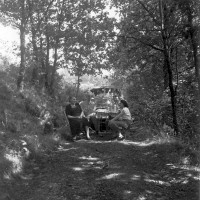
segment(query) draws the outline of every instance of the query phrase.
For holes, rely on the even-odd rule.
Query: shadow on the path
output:
[[[189,154],[183,154],[181,150],[176,145],[168,143],[158,144],[156,142],[110,141],[103,141],[93,140],[91,141],[81,140],[74,143],[67,143],[63,145],[55,152],[47,156],[46,160],[38,161],[38,168],[34,173],[34,179],[28,182],[29,187],[25,188],[22,193],[30,192],[26,200],[47,200],[74,200],[78,199],[83,200],[173,200],[199,200],[199,169],[192,160]],[[20,197],[15,199],[20,199]]]
[[[200,168],[191,165],[188,155],[181,157],[177,151],[176,153],[176,146],[172,144],[156,144],[156,142],[139,142],[125,141],[121,142],[109,141],[81,141],[77,144],[80,149],[85,149],[85,152],[78,157],[76,165],[71,168],[73,170],[77,173],[81,173],[86,181],[92,182],[94,191],[92,193],[92,199],[102,200],[107,199],[144,199],[153,200],[158,199],[163,200],[168,199],[193,200],[197,200],[199,196],[199,184],[198,186]]]

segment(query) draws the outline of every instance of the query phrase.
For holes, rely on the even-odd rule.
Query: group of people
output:
[[[83,131],[86,133],[86,137],[89,141],[90,139],[90,128],[94,129],[96,133],[96,134],[100,134],[99,131],[99,121],[97,117],[96,116],[96,104],[94,100],[94,98],[90,98],[90,97],[85,101],[78,103],[76,99],[76,97],[72,96],[70,97],[69,98],[69,102],[66,106],[65,109],[65,113],[70,125],[71,132],[73,140],[73,141],[76,140]],[[115,103],[115,110],[117,105],[118,109],[119,107],[119,111],[114,118],[110,117],[107,125],[111,130],[113,134],[112,137],[113,139],[116,138],[120,140],[124,139],[124,135],[121,133],[121,129],[126,128],[130,125],[131,121],[131,115],[128,104],[125,100],[121,99],[118,102],[116,98],[113,98]]]

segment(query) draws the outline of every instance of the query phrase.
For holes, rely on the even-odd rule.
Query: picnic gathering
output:
[[[132,122],[132,118],[127,101],[122,98],[118,90],[112,90],[112,88],[106,88],[100,87],[102,88],[98,88],[91,90],[95,95],[88,95],[84,101],[80,101],[74,96],[69,96],[68,102],[66,104],[64,112],[66,118],[69,124],[71,133],[71,141],[75,141],[80,139],[85,136],[87,140],[91,140],[91,132],[97,136],[102,137],[106,134],[110,134],[112,139],[122,140],[125,139],[125,132],[130,126]]]

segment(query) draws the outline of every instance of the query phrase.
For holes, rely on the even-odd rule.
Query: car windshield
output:
[[[106,112],[115,112],[116,110],[114,106],[115,105],[119,103],[116,101],[115,100],[120,98],[121,94],[120,90],[116,88],[112,87],[100,87],[98,88],[94,88],[90,90],[95,96],[94,98],[95,100],[96,108],[100,110],[102,113],[102,109]]]
[[[121,91],[118,89],[114,87],[105,86],[103,87],[97,87],[90,90],[95,96],[101,95],[102,97],[102,95],[104,96],[108,95],[106,96],[115,96],[113,95],[121,96]]]

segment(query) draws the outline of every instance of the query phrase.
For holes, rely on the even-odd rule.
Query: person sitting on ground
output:
[[[89,123],[86,117],[83,116],[82,108],[81,107],[78,102],[77,103],[76,97],[69,97],[69,104],[66,105],[65,112],[69,122],[73,139],[77,139],[77,135],[78,137],[81,132],[83,126],[86,132],[86,136],[89,141],[91,139],[89,133]]]
[[[110,127],[112,131],[115,135],[114,135],[113,139],[116,138],[119,140],[125,139],[121,132],[121,129],[124,128],[128,128],[129,124],[130,126],[131,120],[132,120],[130,111],[128,107],[128,103],[124,100],[120,100],[119,106],[120,108],[120,113],[108,122],[108,126]]]

